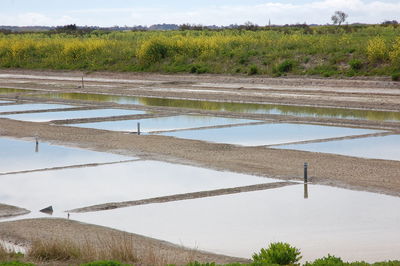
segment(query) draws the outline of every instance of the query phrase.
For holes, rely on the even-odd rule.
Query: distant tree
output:
[[[334,15],[332,15],[331,19],[334,25],[338,25],[339,26],[343,23],[345,22],[348,17],[348,14],[344,13],[346,12],[340,11],[335,11]]]
[[[383,23],[380,25],[385,26],[390,26],[397,27],[399,26],[399,22],[395,20],[390,21],[389,19],[388,21],[381,22]]]

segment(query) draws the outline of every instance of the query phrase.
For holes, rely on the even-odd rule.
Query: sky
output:
[[[76,24],[80,26],[124,26],[147,25],[167,23],[178,24],[186,23],[208,25],[219,25],[242,24],[248,21],[261,25],[267,25],[270,19],[272,24],[278,25],[299,23],[316,24],[326,24],[331,22],[330,17],[337,10],[345,11],[349,16],[348,23],[380,23],[386,20],[400,20],[400,0],[254,0],[163,0],[18,0],[0,0],[0,25],[27,26],[55,26],[71,24]]]

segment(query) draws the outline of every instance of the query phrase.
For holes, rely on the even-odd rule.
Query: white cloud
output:
[[[69,16],[64,15],[56,17],[57,16],[49,16],[44,14],[38,13],[22,13],[15,16],[9,15],[0,14],[0,25],[26,26],[32,26],[55,25],[64,25],[73,23],[74,19]]]
[[[117,8],[107,9],[101,8],[70,11],[63,16],[59,16],[35,13],[27,13],[14,16],[0,15],[0,24],[17,25],[60,25],[74,23],[81,25],[97,25],[101,26],[124,25],[149,25],[159,23],[192,23],[208,25],[214,24],[219,25],[226,25],[248,21],[263,25],[267,24],[269,19],[275,24],[311,23],[322,24],[330,23],[330,18],[334,11],[341,10],[349,14],[348,22],[379,23],[385,20],[400,20],[400,3],[391,3],[380,0],[373,2],[367,2],[360,0],[316,0],[312,2],[300,4],[269,2],[266,0],[264,4],[253,5],[219,6],[215,4],[213,7],[205,8],[200,8],[184,11],[180,10],[153,8]]]

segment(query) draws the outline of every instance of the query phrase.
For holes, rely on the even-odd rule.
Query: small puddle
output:
[[[139,161],[133,162],[84,168],[66,169],[36,173],[30,173],[7,175],[0,176],[1,183],[0,190],[0,203],[12,203],[17,206],[22,206],[33,211],[52,205],[55,211],[61,213],[66,210],[91,205],[112,202],[137,200],[170,195],[217,189],[268,183],[278,182],[279,180],[229,172],[225,172],[196,167],[153,161]]]
[[[338,127],[297,124],[268,124],[241,126],[225,128],[217,128],[198,130],[191,130],[175,132],[170,132],[162,133],[162,135],[188,139],[192,139],[220,143],[233,144],[247,146],[256,146],[278,144],[318,139],[342,137],[354,135],[359,135],[383,132],[376,130],[361,129]]]
[[[8,103],[6,104],[11,103],[15,103],[12,101],[6,101],[0,100],[0,104],[1,104]]]
[[[155,118],[150,118],[135,120],[129,120],[111,121],[91,123],[70,124],[70,126],[108,130],[119,131],[137,131],[137,123],[140,123],[140,130],[146,133],[158,131],[164,131],[188,129],[194,128],[216,126],[230,125],[256,122],[260,121],[240,119],[218,117],[204,116],[180,115],[176,116]]]
[[[360,110],[337,108],[325,108],[281,105],[267,104],[238,103],[220,102],[173,99],[145,97],[123,96],[96,94],[74,93],[48,93],[50,94],[34,95],[31,96],[42,98],[74,100],[80,100],[104,102],[111,102],[121,104],[132,104],[148,106],[173,107],[197,109],[212,111],[226,111],[244,113],[287,115],[303,117],[334,118],[386,121],[400,121],[400,112],[371,111],[367,110]]]
[[[52,145],[44,142],[39,142],[37,146],[35,140],[31,141],[17,140],[5,138],[0,138],[0,155],[1,161],[0,170],[0,174],[11,172],[32,170],[46,168],[95,163],[102,163],[111,162],[134,159],[135,158],[105,153],[86,150],[75,148],[70,148],[56,145]],[[38,175],[38,173],[33,175]]]
[[[76,106],[67,105],[55,104],[16,104],[12,105],[6,105],[0,106],[0,113],[6,112],[35,111],[51,109],[71,108],[76,107]]]
[[[4,115],[0,115],[0,117],[6,118],[23,121],[38,122],[46,122],[54,120],[78,119],[87,118],[107,117],[144,114],[145,114],[145,111],[133,110],[109,109],[96,109],[94,110],[87,110],[65,111],[57,111],[36,113],[18,114]]]
[[[326,142],[303,144],[296,144],[276,147],[280,149],[289,149],[316,152],[329,153],[343,155],[373,159],[396,160],[400,160],[400,135],[391,135],[387,136],[381,136],[347,140],[330,141]]]

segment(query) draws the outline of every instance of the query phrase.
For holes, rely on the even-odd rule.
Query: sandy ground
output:
[[[178,139],[166,136],[148,135],[138,135],[41,123],[23,122],[0,118],[0,135],[18,138],[31,138],[36,135],[42,140],[53,143],[127,155],[138,156],[143,159],[150,159],[173,162],[289,180],[302,180],[304,162],[308,162],[310,179],[313,183],[324,184],[400,196],[400,161],[365,159],[328,154],[276,149],[265,147],[246,147],[224,144],[207,143],[201,141]],[[351,79],[345,80],[302,78],[284,78],[244,77],[208,75],[176,75],[113,73],[92,73],[45,71],[0,70],[0,87],[21,88],[40,90],[32,94],[46,93],[46,91],[83,92],[124,95],[239,102],[268,103],[309,106],[354,108],[359,109],[400,111],[400,84],[384,79]],[[154,111],[162,115],[170,115],[174,113],[208,114],[242,118],[250,118],[278,122],[292,122],[383,129],[400,132],[400,122],[371,121],[255,114],[248,114],[160,107],[147,107],[143,109]],[[0,224],[0,238],[8,238],[25,241],[31,236],[65,236],[68,231],[75,238],[82,229],[92,232],[112,230],[59,219],[39,219]],[[95,107],[122,107],[117,104],[58,99],[48,101],[59,103],[78,103]],[[0,94],[1,100],[14,99],[18,96],[18,100],[43,101],[26,94],[16,94],[6,95]],[[227,257],[208,257],[212,261],[223,262]],[[124,108],[140,108],[134,105],[124,105]],[[173,253],[186,251],[173,247]],[[140,243],[148,238],[136,236]],[[208,261],[207,254],[198,260]],[[82,74],[85,80],[84,89],[81,83]],[[153,242],[162,245],[171,246],[162,242]],[[4,208],[0,204],[0,212]]]

